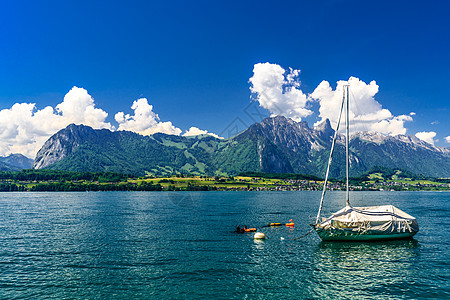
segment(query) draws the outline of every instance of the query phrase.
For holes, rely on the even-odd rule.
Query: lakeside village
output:
[[[407,191],[430,190],[450,190],[450,183],[424,182],[400,182],[390,181],[388,182],[365,182],[360,185],[350,185],[349,188],[352,191]],[[292,180],[289,180],[287,185],[285,184],[278,185],[275,187],[259,187],[255,190],[284,191],[294,191],[298,190],[303,191],[315,191],[323,189],[323,181]],[[346,190],[346,186],[345,182],[327,182],[327,190],[343,191]]]
[[[15,191],[319,191],[323,189],[323,179],[308,175],[292,174],[274,174],[258,173],[242,174],[238,176],[205,176],[180,174],[171,176],[157,177],[150,175],[142,177],[136,177],[124,174],[106,172],[102,173],[57,171],[53,170],[24,170],[17,172],[0,172],[0,191],[6,192]],[[408,178],[400,176],[398,172],[387,175],[383,173],[374,173],[350,179],[350,190],[355,191],[450,191],[450,179]],[[327,190],[343,191],[347,188],[344,180],[330,180],[327,184]]]
[[[163,190],[198,190],[194,187],[210,187],[210,190],[233,191],[319,191],[323,189],[323,180],[281,179],[274,178],[270,179],[259,177],[235,176],[237,177],[207,178],[192,178],[184,180],[169,178],[155,179],[156,182],[163,185]],[[441,191],[450,190],[450,180],[443,180],[446,182],[436,182],[429,180],[394,180],[382,181],[377,179],[368,181],[354,182],[350,181],[350,191],[420,191],[418,190]],[[327,183],[327,190],[342,191],[346,190],[346,185],[345,181],[338,181],[334,180]]]

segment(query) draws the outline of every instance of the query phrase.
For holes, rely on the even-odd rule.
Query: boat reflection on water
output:
[[[376,295],[386,295],[386,289],[389,289],[389,294],[393,296],[404,297],[410,288],[413,278],[417,278],[420,243],[412,238],[407,240],[399,240],[361,243],[355,242],[321,242],[317,247],[312,255],[313,265],[311,282],[315,283],[309,287],[311,295],[320,298],[370,298]]]

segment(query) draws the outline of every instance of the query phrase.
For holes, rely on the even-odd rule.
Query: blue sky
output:
[[[450,136],[449,106],[450,28],[450,2],[446,1],[168,1],[161,2],[143,1],[77,1],[73,4],[62,1],[7,1],[0,5],[0,110],[9,110],[17,103],[35,103],[34,112],[49,106],[56,108],[74,86],[85,89],[95,101],[95,107],[109,114],[104,121],[117,129],[119,125],[114,116],[119,112],[132,115],[136,112],[131,108],[135,100],[146,98],[161,123],[169,122],[184,133],[193,126],[226,137],[230,125],[246,126],[273,112],[260,106],[261,102],[250,102],[251,93],[249,80],[254,75],[254,66],[259,63],[278,65],[288,72],[289,68],[301,70],[297,80],[303,93],[311,95],[324,79],[335,89],[337,80],[347,80],[352,76],[367,84],[374,80],[379,88],[374,99],[394,116],[409,115],[412,119],[403,123],[407,134],[413,135],[419,132],[435,132],[434,145],[448,147],[445,137]],[[14,132],[19,132],[8,127],[9,133],[4,133],[4,145],[0,149],[2,155],[22,148],[12,147]],[[310,102],[308,107],[313,113],[302,118],[312,125],[321,119],[318,109],[319,102]],[[42,132],[35,133],[44,137],[49,129],[43,126]],[[257,110],[261,115],[248,114]],[[32,153],[31,147],[24,152]],[[33,138],[31,133],[25,137]]]

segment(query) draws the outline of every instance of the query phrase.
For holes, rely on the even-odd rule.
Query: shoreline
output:
[[[20,173],[3,173],[0,179],[0,192],[36,192],[40,191],[47,192],[68,192],[75,191],[79,192],[94,191],[224,191],[323,191],[323,180],[319,178],[305,178],[307,175],[299,175],[295,178],[284,176],[280,174],[271,174],[265,177],[259,176],[219,176],[177,175],[161,177],[148,176],[140,177],[115,173],[76,173],[52,171],[31,171]],[[359,178],[350,180],[350,191],[450,191],[450,183],[448,179],[391,178],[385,178],[378,174],[374,176],[369,176],[363,179]],[[333,179],[327,183],[327,191],[346,191],[346,185],[345,181]]]

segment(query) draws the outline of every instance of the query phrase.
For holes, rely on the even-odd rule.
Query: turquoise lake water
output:
[[[292,240],[310,230],[309,225],[316,214],[320,197],[320,192],[94,192],[88,193],[0,193],[0,299],[40,299],[44,298],[67,299],[200,299],[204,298],[235,299],[427,299],[450,298],[450,244],[448,230],[450,223],[450,192],[357,192],[352,194],[351,203],[355,206],[392,204],[418,218],[420,230],[414,239],[388,242],[344,243],[322,243],[315,233],[299,240]],[[293,218],[296,227],[261,228],[269,239],[256,243],[251,234],[233,234],[236,225],[261,226],[270,222],[287,222]],[[328,192],[324,209],[326,214],[339,210],[345,203],[343,192]]]

